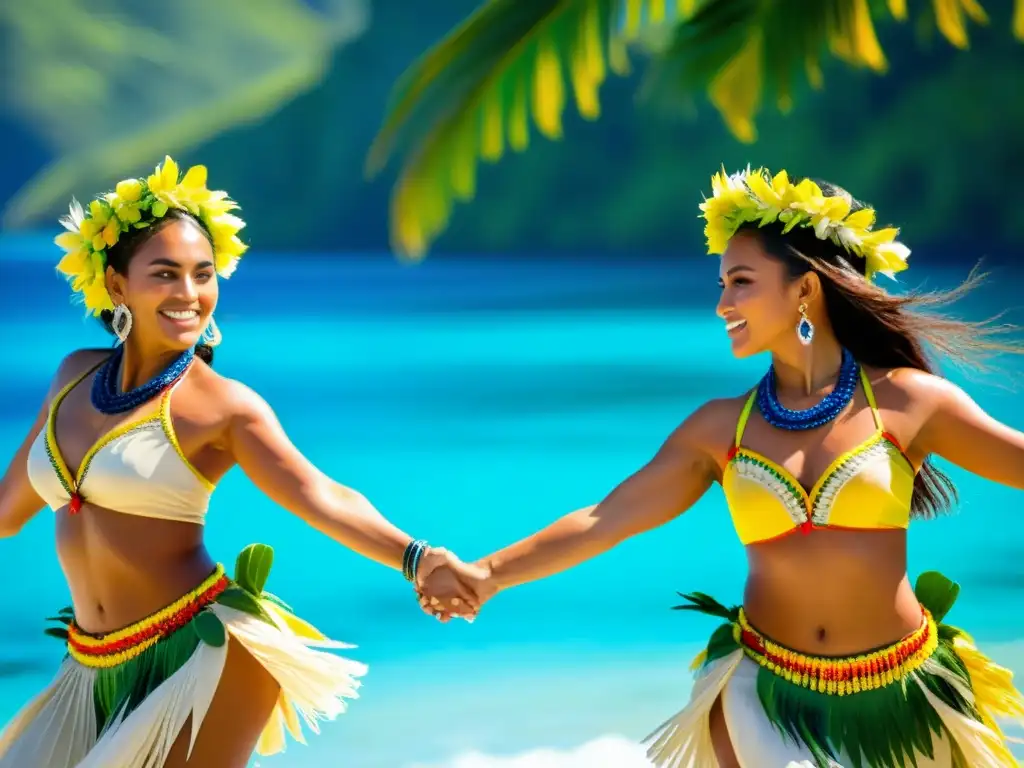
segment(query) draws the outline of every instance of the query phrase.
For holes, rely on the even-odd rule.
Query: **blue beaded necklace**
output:
[[[124,355],[124,347],[120,346],[102,365],[95,376],[91,391],[91,401],[94,408],[103,414],[110,415],[128,412],[149,401],[162,392],[182,376],[194,360],[195,353],[193,347],[186,350],[163,371],[145,384],[126,392],[119,391],[119,378],[121,362]]]
[[[757,393],[757,405],[764,419],[774,427],[789,430],[804,430],[816,428],[834,420],[852,400],[858,381],[860,369],[859,365],[850,352],[844,348],[841,366],[836,384],[833,390],[818,403],[805,410],[793,410],[782,405],[777,398],[774,365],[768,371],[759,383]]]

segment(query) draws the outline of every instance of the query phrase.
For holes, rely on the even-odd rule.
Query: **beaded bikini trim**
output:
[[[104,448],[114,441],[140,430],[161,426],[164,433],[181,462],[187,467],[208,492],[212,493],[215,487],[187,458],[178,440],[173,424],[170,409],[170,398],[174,384],[164,390],[157,413],[127,422],[110,430],[92,445],[83,458],[76,476],[71,473],[60,452],[56,437],[56,419],[59,408],[68,394],[94,371],[90,370],[77,379],[70,382],[55,397],[49,411],[44,437],[44,447],[47,458],[61,485],[69,498],[68,511],[73,515],[80,511],[85,500],[81,490],[94,457]]]
[[[835,498],[847,481],[859,473],[861,469],[880,459],[903,458],[900,450],[885,433],[881,433],[871,441],[859,449],[843,457],[821,484],[813,501],[813,510],[812,520],[814,525],[826,525],[830,516]]]
[[[819,693],[842,696],[881,688],[900,681],[921,667],[934,653],[938,646],[938,634],[935,620],[925,608],[921,626],[911,634],[889,647],[866,654],[843,658],[809,656],[786,648],[768,639],[749,624],[744,611],[740,609],[738,621],[733,626],[733,637],[747,656],[772,673],[794,684]]]
[[[136,658],[162,639],[166,638],[186,625],[206,606],[212,603],[230,584],[223,567],[219,564],[212,574],[198,586],[168,606],[150,616],[123,629],[102,635],[95,635],[83,632],[73,620],[68,626],[68,637],[67,646],[69,655],[82,665],[91,668],[111,668]]]
[[[733,449],[728,461],[738,475],[758,483],[773,493],[779,500],[794,523],[805,528],[811,526],[827,526],[835,499],[848,480],[858,474],[861,469],[880,458],[893,459],[904,458],[900,448],[887,432],[879,432],[863,444],[840,456],[826,472],[809,494],[792,477],[772,462],[743,448]],[[813,511],[808,515],[808,507]]]
[[[755,481],[776,495],[795,524],[804,524],[807,520],[807,509],[802,489],[797,488],[791,480],[769,463],[756,456],[746,453],[741,450],[733,456],[733,467],[739,476]]]

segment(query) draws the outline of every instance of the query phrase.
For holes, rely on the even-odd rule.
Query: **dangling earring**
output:
[[[132,313],[124,303],[116,305],[111,322],[112,329],[117,339],[117,344],[123,344],[131,332],[133,321]]]
[[[217,347],[222,341],[222,335],[212,315],[209,321],[201,336],[200,342],[210,347]]]
[[[796,330],[800,343],[805,346],[810,345],[813,339],[815,330],[814,326],[809,319],[806,313],[807,307],[806,303],[801,303],[798,308],[800,315],[800,319],[796,327]]]

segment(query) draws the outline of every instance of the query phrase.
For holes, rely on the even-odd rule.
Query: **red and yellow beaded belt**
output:
[[[748,657],[775,674],[796,685],[821,693],[841,696],[881,688],[900,680],[919,668],[936,651],[938,644],[937,627],[930,613],[925,608],[921,627],[890,647],[852,657],[841,658],[809,656],[786,648],[766,638],[749,624],[741,608],[738,621],[733,627],[734,637]]]
[[[218,565],[213,573],[194,589],[163,609],[146,618],[123,629],[103,635],[95,635],[84,633],[73,620],[68,626],[67,648],[70,655],[79,663],[90,668],[112,668],[137,657],[161,640],[185,626],[206,606],[213,602],[231,584],[222,566]]]

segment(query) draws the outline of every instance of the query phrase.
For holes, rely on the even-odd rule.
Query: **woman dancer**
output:
[[[896,297],[873,285],[873,276],[903,270],[908,252],[891,229],[875,229],[875,213],[835,186],[752,170],[713,178],[713,196],[702,204],[710,253],[721,254],[721,297],[717,308],[737,357],[770,351],[773,364],[749,394],[707,402],[675,430],[652,460],[596,506],[583,509],[471,566],[438,569],[422,586],[423,604],[435,613],[451,607],[452,584],[465,583],[484,601],[498,590],[561,572],[684,512],[718,481],[748,558],[749,572],[742,606],[727,607],[700,593],[687,595],[685,606],[723,620],[695,664],[700,672],[688,707],[654,732],[649,754],[657,766],[772,768],[803,760],[819,766],[935,766],[964,768],[1016,765],[995,718],[1024,717],[1024,701],[1006,671],[978,652],[968,635],[943,621],[960,588],[936,572],[922,574],[912,586],[907,573],[907,529],[910,519],[943,513],[955,502],[955,488],[929,461],[933,454],[997,483],[1024,488],[1024,435],[990,418],[960,389],[937,375],[923,351],[926,343],[963,362],[968,354],[1020,350],[995,336],[1004,329],[920,313],[917,306],[957,297],[973,283],[946,295]]]
[[[316,731],[316,721],[342,713],[366,667],[327,651],[348,646],[329,640],[263,589],[273,556],[270,548],[255,544],[241,553],[231,580],[203,547],[203,526],[214,485],[236,463],[266,495],[340,543],[413,579],[449,556],[403,533],[384,519],[363,496],[326,478],[292,445],[266,403],[243,385],[212,371],[212,348],[221,340],[213,318],[218,296],[218,277],[230,276],[245,248],[237,234],[244,225],[226,193],[206,189],[206,168],[193,166],[181,179],[175,162],[168,157],[147,179],[128,179],[84,210],[75,202],[57,243],[68,252],[58,266],[91,313],[100,316],[118,339],[115,350],[79,350],[62,362],[34,425],[0,484],[0,535],[12,536],[46,504],[56,512],[57,551],[74,601],[50,632],[66,640],[68,654],[52,684],[21,711],[0,736],[1,768],[171,768],[179,766],[242,768],[255,749],[267,755],[283,749],[286,730],[301,741],[303,720]]]

